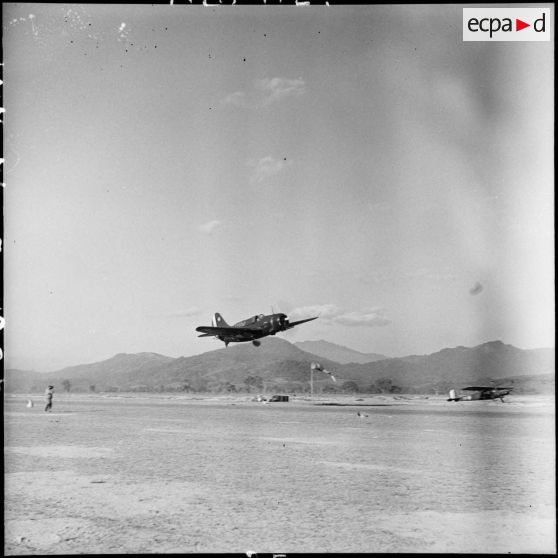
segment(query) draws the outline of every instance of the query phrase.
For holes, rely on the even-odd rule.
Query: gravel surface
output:
[[[440,397],[379,397],[295,398],[288,403],[263,403],[250,400],[252,396],[106,395],[55,394],[52,413],[46,413],[40,396],[7,396],[4,401],[5,555],[46,554],[262,552],[395,552],[556,553],[554,398],[534,396],[510,397],[510,403],[491,401],[451,403]],[[35,401],[35,407],[26,407],[29,398]]]

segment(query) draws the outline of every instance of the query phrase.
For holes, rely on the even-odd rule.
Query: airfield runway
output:
[[[7,396],[4,402],[5,464],[5,554],[157,553],[260,552],[397,552],[556,553],[554,398],[546,397],[509,397],[509,404],[492,401],[449,403],[442,398],[344,397],[264,404],[250,400],[250,396],[223,397],[55,394],[53,413],[44,413],[42,397],[34,396],[35,407],[26,408],[27,396]]]

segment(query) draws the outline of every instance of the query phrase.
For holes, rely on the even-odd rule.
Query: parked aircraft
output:
[[[456,391],[452,388],[449,392],[449,398],[446,400],[455,402],[460,401],[483,400],[490,400],[499,399],[504,403],[504,396],[509,395],[514,387],[476,386],[472,386],[470,387],[463,388],[463,391],[469,391],[473,392],[472,394],[462,395],[456,395]]]
[[[258,347],[261,343],[257,339],[285,331],[306,322],[317,319],[317,317],[310,318],[293,322],[289,322],[287,315],[280,313],[268,315],[261,314],[248,318],[230,326],[219,313],[215,313],[212,322],[212,326],[200,326],[195,329],[203,334],[198,337],[215,337],[224,342],[227,347],[230,342],[242,342],[251,341],[254,346]]]

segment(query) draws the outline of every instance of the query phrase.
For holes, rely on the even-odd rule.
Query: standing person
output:
[[[46,402],[45,411],[50,411],[52,408],[52,400],[54,392],[54,386],[50,385],[49,385],[47,389],[45,391],[45,398]]]

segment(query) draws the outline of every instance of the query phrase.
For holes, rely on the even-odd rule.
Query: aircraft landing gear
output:
[[[253,340],[252,343],[255,347],[259,347],[261,344],[261,342],[256,340]]]

